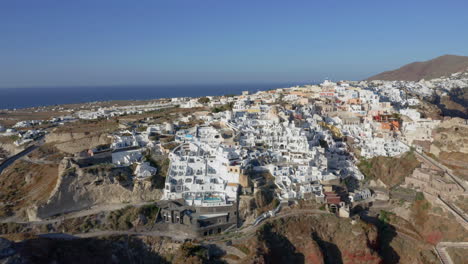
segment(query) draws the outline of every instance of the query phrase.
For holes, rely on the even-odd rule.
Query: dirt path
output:
[[[118,210],[130,206],[140,207],[145,205],[155,203],[153,202],[142,202],[140,203],[131,204],[127,203],[109,204],[97,205],[83,210],[72,212],[67,213],[62,215],[58,217],[45,219],[38,221],[19,221],[11,218],[0,221],[0,223],[12,222],[22,224],[30,224],[37,225],[54,223],[62,221],[66,219],[76,218],[81,217],[97,214],[103,212]]]
[[[80,234],[76,234],[72,235],[78,238],[87,238],[107,236],[123,235],[140,236],[164,237],[169,237],[174,240],[179,241],[183,241],[186,239],[193,238],[193,237],[187,234],[181,233],[175,233],[172,231],[148,231],[144,232],[130,231],[96,231],[98,232],[93,232]]]

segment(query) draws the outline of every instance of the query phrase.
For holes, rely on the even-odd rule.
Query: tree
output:
[[[202,104],[206,104],[210,102],[210,99],[206,97],[202,97],[198,99],[198,102]]]

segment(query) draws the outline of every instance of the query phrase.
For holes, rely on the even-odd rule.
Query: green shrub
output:
[[[198,99],[198,102],[201,104],[206,104],[210,102],[210,99],[206,97],[202,97]]]
[[[138,213],[143,215],[149,220],[154,222],[156,219],[159,212],[159,208],[155,205],[157,204],[148,204],[150,205],[145,205],[139,208]]]
[[[416,201],[421,201],[425,199],[424,194],[421,192],[417,192],[415,198]]]
[[[395,214],[393,213],[388,211],[382,210],[381,209],[379,216],[379,220],[381,221],[385,224],[391,223],[390,222],[390,217]]]

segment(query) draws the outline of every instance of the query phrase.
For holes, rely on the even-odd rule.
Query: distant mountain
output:
[[[468,67],[468,56],[445,55],[423,62],[415,62],[405,65],[398,69],[381,73],[368,78],[368,80],[394,80],[417,81],[423,79],[427,80],[449,75],[458,72],[466,70]]]

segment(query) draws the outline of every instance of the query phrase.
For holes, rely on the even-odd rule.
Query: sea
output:
[[[38,88],[0,88],[0,109],[16,109],[33,107],[102,101],[125,100],[146,100],[162,98],[183,97],[218,96],[223,95],[240,94],[244,91],[255,92],[278,88],[282,88],[300,85],[304,83],[257,83],[253,84],[211,84],[203,85],[199,84],[189,85],[166,85],[144,86],[116,86],[94,87],[62,87]]]

